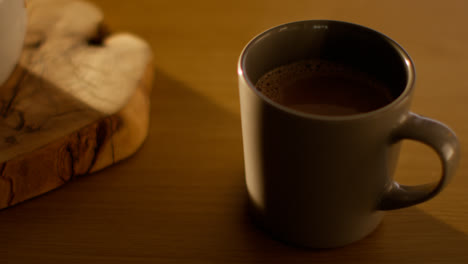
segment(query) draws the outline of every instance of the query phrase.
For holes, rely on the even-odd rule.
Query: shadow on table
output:
[[[468,236],[415,207],[388,213],[382,224],[373,234],[361,241],[343,248],[328,250],[308,250],[289,246],[273,239],[254,225],[247,213],[239,117],[224,110],[186,85],[161,71],[156,71],[152,102],[150,130],[147,140],[142,147],[134,156],[102,171],[85,177],[80,177],[57,190],[9,209],[0,211],[0,255],[7,255],[7,263],[48,263],[52,260],[69,263],[74,261],[85,262],[114,263],[119,261],[129,263],[353,263],[396,263],[401,260],[410,263],[468,263]],[[236,89],[233,83],[224,89]]]
[[[197,209],[185,214],[186,219],[190,219],[190,224],[185,223],[180,219],[172,218],[171,211],[163,212],[173,225],[165,227],[168,235],[172,232],[176,235],[183,233],[194,240],[192,244],[169,244],[170,247],[177,247],[186,254],[187,259],[202,259],[224,264],[237,261],[244,263],[384,263],[396,263],[403,260],[408,263],[426,263],[436,261],[444,263],[468,263],[468,236],[416,207],[388,212],[381,226],[373,233],[363,240],[342,248],[327,250],[312,250],[293,247],[273,239],[253,224],[247,212],[247,199],[243,171],[240,135],[240,117],[227,112],[189,87],[161,72],[156,72],[156,83],[162,87],[155,87],[156,91],[162,89],[175,101],[162,103],[153,110],[152,117],[161,121],[165,118],[156,111],[168,109],[157,109],[168,107],[175,110],[187,105],[194,109],[181,109],[188,114],[180,113],[181,120],[164,120],[165,124],[176,124],[182,120],[189,124],[182,133],[193,134],[190,145],[199,145],[200,149],[182,153],[170,158],[176,164],[184,164],[185,168],[173,167],[182,180],[195,180],[202,184],[198,187],[200,195],[186,198],[186,202],[192,203]],[[200,119],[190,121],[190,110],[202,115]],[[151,132],[158,133],[159,122],[152,122]],[[198,179],[193,179],[181,170],[186,169],[194,175],[199,174]],[[161,143],[160,155],[172,155],[164,152],[164,143]],[[205,144],[207,140],[219,140],[219,144]],[[149,141],[155,140],[163,142],[161,137],[149,137]],[[185,160],[197,161],[195,163],[181,163]],[[153,101],[159,100],[155,91]],[[172,193],[160,193],[169,197]],[[184,142],[173,142],[175,146]],[[235,128],[230,132],[226,127]],[[190,195],[198,193],[191,190]],[[178,141],[185,140],[183,135]],[[232,151],[222,150],[229,147]],[[174,208],[180,205],[174,203]]]
[[[245,201],[244,209],[241,215],[242,225],[241,229],[244,233],[245,245],[245,250],[249,252],[249,258],[257,260],[266,260],[270,263],[291,263],[295,261],[306,261],[316,263],[395,263],[402,261],[409,263],[431,263],[435,261],[442,263],[468,263],[468,235],[454,228],[416,207],[392,211],[387,213],[381,225],[371,234],[362,240],[350,245],[341,248],[320,250],[293,247],[275,240],[268,234],[263,232],[261,228],[252,223],[248,210],[247,201]]]
[[[235,260],[245,263],[340,263],[396,263],[402,260],[413,263],[426,263],[436,261],[444,263],[468,263],[468,236],[416,207],[388,212],[381,225],[376,231],[363,240],[342,248],[327,250],[312,250],[293,247],[277,241],[253,224],[247,212],[246,195],[240,146],[236,145],[232,152],[221,151],[217,152],[216,148],[233,147],[225,144],[229,142],[241,145],[239,129],[226,136],[216,145],[207,144],[201,153],[183,154],[188,155],[191,160],[196,155],[203,157],[193,170],[203,170],[205,163],[214,161],[227,161],[220,167],[210,169],[215,175],[205,172],[210,185],[204,191],[212,200],[203,201],[202,196],[192,198],[198,206],[198,212],[206,217],[192,218],[191,226],[180,227],[179,232],[193,233],[196,228],[203,237],[194,236],[197,246],[190,246],[180,249],[194,259],[202,255],[207,260],[225,263]],[[180,95],[182,102],[173,102],[176,107],[184,104],[184,100],[190,101],[197,112],[204,114],[206,118],[198,120],[199,126],[215,133],[209,135],[198,134],[196,138],[202,142],[207,139],[217,140],[220,136],[216,131],[226,131],[223,124],[233,124],[236,129],[240,124],[240,117],[229,113],[183,84],[172,79],[163,73],[158,73],[161,85],[173,90],[171,94]],[[215,206],[211,211],[202,204]]]

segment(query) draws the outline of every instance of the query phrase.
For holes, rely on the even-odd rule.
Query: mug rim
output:
[[[270,28],[258,34],[249,41],[242,51],[238,61],[238,76],[242,78],[253,92],[264,101],[273,107],[274,107],[292,115],[304,117],[304,118],[335,121],[350,120],[363,119],[375,116],[379,114],[387,111],[401,104],[409,95],[413,90],[416,77],[414,63],[408,53],[395,41],[386,35],[380,32],[365,26],[354,23],[344,21],[323,19],[319,19],[315,20],[303,20],[284,23]],[[339,115],[335,116],[329,115],[324,115],[308,113],[296,110],[285,106],[272,100],[256,89],[253,83],[245,72],[245,62],[249,50],[256,42],[272,32],[278,29],[297,24],[316,23],[322,23],[320,22],[344,24],[360,28],[372,33],[380,36],[395,49],[404,62],[402,66],[405,68],[407,75],[406,85],[401,93],[391,102],[380,108],[367,112],[349,115]]]

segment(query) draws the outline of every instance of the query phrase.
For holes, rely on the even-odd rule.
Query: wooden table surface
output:
[[[133,1],[93,0],[103,11],[111,29],[134,32],[147,40],[154,50],[156,67],[152,101],[150,132],[146,142],[134,156],[106,170],[74,180],[60,189],[0,212],[0,263],[338,263],[468,263],[468,167],[464,160],[468,153],[468,1],[307,1],[169,1],[139,0]],[[458,172],[449,186],[433,200],[411,208],[388,212],[381,226],[365,239],[343,248],[317,251],[291,247],[274,240],[251,224],[247,214],[236,68],[237,59],[244,45],[256,34],[277,24],[304,19],[335,19],[353,22],[377,29],[399,42],[415,60],[418,77],[412,111],[440,120],[454,129],[462,143],[462,159]],[[440,167],[436,154],[427,147],[413,142],[404,142],[396,178],[406,184],[421,183],[437,179]]]

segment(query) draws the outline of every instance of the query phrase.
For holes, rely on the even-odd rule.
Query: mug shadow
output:
[[[308,261],[315,263],[396,263],[400,261],[410,261],[414,263],[431,263],[438,260],[442,263],[468,263],[468,235],[456,229],[416,207],[412,207],[395,211],[388,212],[380,226],[372,233],[360,241],[343,247],[331,249],[312,249],[293,246],[276,240],[269,234],[263,231],[261,227],[253,223],[250,215],[248,202],[246,197],[240,219],[242,225],[241,229],[244,235],[246,251],[250,253],[250,258],[260,261],[268,261],[268,263],[289,263],[297,261]]]

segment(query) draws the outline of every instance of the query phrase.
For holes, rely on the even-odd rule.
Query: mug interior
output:
[[[239,67],[250,87],[255,90],[255,83],[266,73],[280,66],[303,60],[316,59],[345,64],[370,75],[387,85],[395,102],[407,90],[411,89],[414,78],[414,71],[413,64],[409,56],[397,43],[381,33],[365,27],[347,22],[324,20],[310,20],[290,23],[278,26],[268,30],[254,38],[246,47],[241,55]]]

